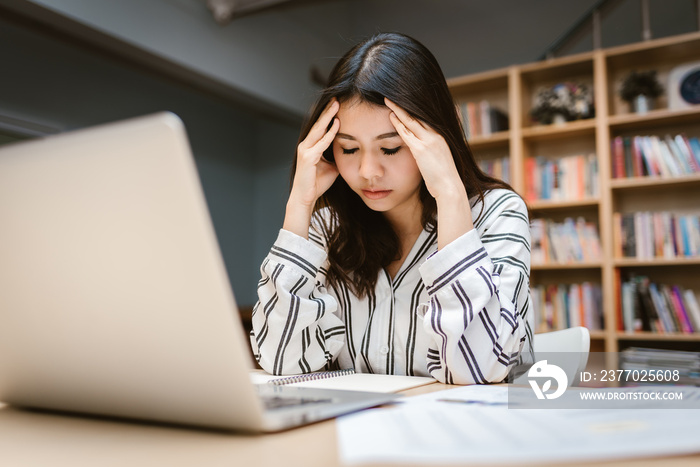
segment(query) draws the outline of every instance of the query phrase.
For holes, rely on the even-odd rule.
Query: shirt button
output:
[[[386,346],[382,346],[380,349],[380,352],[385,355],[388,354],[389,350],[390,349]]]

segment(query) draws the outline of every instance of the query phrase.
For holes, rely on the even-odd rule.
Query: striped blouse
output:
[[[253,310],[251,340],[254,355],[263,369],[274,374],[295,374],[334,368],[353,368],[358,372],[429,376],[450,384],[488,383],[503,381],[512,367],[530,355],[534,320],[529,297],[530,239],[527,209],[522,199],[512,191],[497,189],[486,193],[483,206],[475,197],[471,200],[475,228],[438,251],[436,229],[428,228],[421,233],[405,261],[393,279],[383,269],[379,274],[375,290],[363,298],[358,298],[346,287],[326,287],[327,255],[321,235],[312,227],[307,240],[283,229],[261,267],[262,278],[258,287],[258,302]]]

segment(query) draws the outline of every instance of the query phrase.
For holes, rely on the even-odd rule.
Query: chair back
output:
[[[590,334],[587,328],[583,327],[573,327],[567,329],[538,334],[534,336],[533,347],[536,361],[546,358],[550,364],[555,364],[561,367],[567,375],[570,386],[578,383],[582,371],[586,369],[590,347]]]

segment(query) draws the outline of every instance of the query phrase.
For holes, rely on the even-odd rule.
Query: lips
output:
[[[365,197],[372,200],[376,200],[388,197],[392,190],[362,190],[363,193]]]

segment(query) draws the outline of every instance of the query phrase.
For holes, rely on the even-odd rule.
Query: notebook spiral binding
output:
[[[308,381],[318,380],[354,374],[356,372],[351,368],[349,369],[317,372],[311,373],[280,378],[268,381],[269,384],[278,385],[284,385]]]

